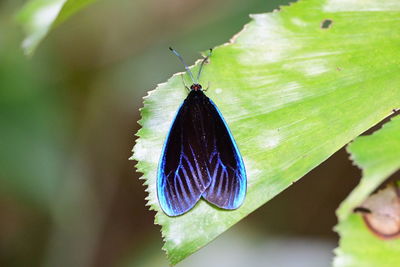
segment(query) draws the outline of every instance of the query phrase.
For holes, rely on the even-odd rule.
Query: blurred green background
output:
[[[0,266],[168,266],[163,251],[159,227],[153,224],[154,213],[145,208],[145,192],[132,161],[128,161],[138,128],[139,110],[144,95],[178,71],[183,71],[183,67],[168,49],[170,45],[177,49],[190,65],[201,56],[198,52],[225,43],[248,22],[250,13],[270,12],[289,1],[241,0],[202,1],[198,0],[179,1],[131,0],[98,1],[72,17],[50,34],[40,46],[32,58],[25,57],[20,47],[24,36],[14,16],[26,1],[18,0],[2,0],[0,7]],[[249,216],[208,246],[177,266],[308,266],[329,266],[338,237],[331,229],[336,224],[335,209],[356,184],[360,175],[359,170],[351,164],[345,151],[341,150],[290,188]]]

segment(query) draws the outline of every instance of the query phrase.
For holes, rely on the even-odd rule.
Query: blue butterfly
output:
[[[157,176],[157,194],[161,208],[168,216],[177,216],[188,212],[202,198],[219,208],[231,210],[236,209],[243,203],[246,193],[247,181],[245,167],[240,152],[228,127],[216,105],[204,93],[202,87],[198,81],[204,64],[211,54],[205,58],[202,62],[196,80],[178,52],[171,48],[170,49],[182,62],[193,83],[189,88],[185,86],[190,92],[180,107],[174,119],[163,148]]]

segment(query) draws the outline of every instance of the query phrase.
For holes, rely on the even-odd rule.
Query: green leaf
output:
[[[400,116],[397,116],[388,123],[384,125],[382,129],[369,136],[358,137],[355,141],[348,146],[348,150],[351,154],[354,163],[362,169],[363,176],[359,184],[341,205],[337,212],[339,219],[339,224],[335,227],[341,237],[340,242],[340,247],[335,251],[337,256],[334,262],[334,266],[340,267],[363,266],[374,266],[387,267],[396,266],[400,261],[400,239],[386,240],[379,238],[370,231],[362,219],[360,214],[356,214],[352,212],[354,208],[358,206],[380,185],[389,177],[394,173],[400,169]]]
[[[30,0],[20,11],[17,16],[19,21],[23,27],[26,36],[22,43],[22,47],[26,55],[32,55],[40,42],[45,38],[49,31],[57,26],[73,14],[96,0]]]
[[[399,24],[400,4],[397,0],[367,1],[332,0],[328,1],[310,0],[296,3],[275,13],[252,15],[252,21],[229,43],[215,49],[209,63],[205,66],[202,79],[204,84],[210,81],[210,88],[206,93],[220,109],[230,127],[244,159],[248,176],[248,191],[244,205],[235,211],[217,210],[203,201],[185,215],[172,218],[160,211],[156,191],[156,173],[162,147],[175,113],[187,94],[178,73],[145,96],[140,123],[142,127],[137,134],[138,138],[132,159],[138,160],[137,169],[144,174],[150,208],[157,211],[155,222],[162,226],[162,232],[165,242],[164,248],[171,263],[175,264],[205,245],[240,220],[289,186],[361,133],[389,115],[393,108],[400,107],[400,78],[398,74],[400,69],[399,32],[395,26]],[[332,22],[328,28],[321,28],[326,18]],[[176,60],[171,54],[171,60]]]

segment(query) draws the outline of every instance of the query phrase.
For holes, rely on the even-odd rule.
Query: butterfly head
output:
[[[191,90],[196,91],[201,91],[202,90],[202,86],[200,84],[196,83],[194,85],[193,83],[190,87]]]

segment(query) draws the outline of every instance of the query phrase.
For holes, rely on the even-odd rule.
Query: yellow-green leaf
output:
[[[178,73],[145,96],[140,123],[142,127],[137,134],[138,138],[132,158],[138,161],[137,168],[143,175],[149,196],[147,200],[150,208],[157,211],[155,222],[161,226],[165,243],[164,248],[171,263],[175,264],[202,247],[240,220],[289,186],[361,133],[389,115],[393,108],[400,107],[400,78],[398,74],[400,69],[400,35],[399,30],[400,2],[392,0],[368,1],[358,0],[304,0],[273,13],[252,15],[252,21],[229,43],[216,48],[208,64],[204,68],[202,83],[211,85],[206,94],[217,104],[230,127],[244,159],[248,175],[248,191],[244,205],[235,211],[220,211],[202,201],[186,215],[172,218],[160,211],[156,191],[156,174],[162,146],[177,110],[187,94]],[[177,59],[171,54],[171,61]]]

